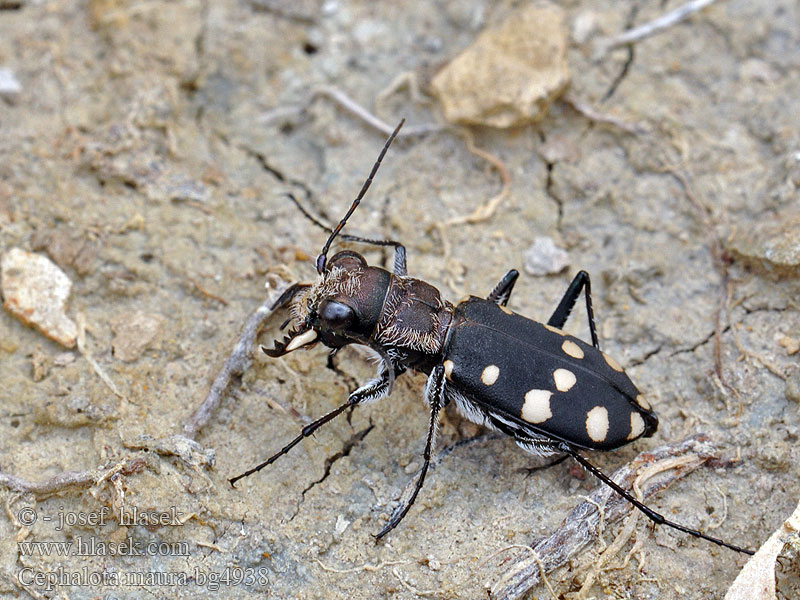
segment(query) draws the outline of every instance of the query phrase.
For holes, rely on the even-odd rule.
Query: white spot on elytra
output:
[[[521,412],[521,418],[527,422],[536,424],[545,422],[552,417],[550,405],[550,398],[553,393],[547,390],[535,389],[531,389],[525,395],[525,400]]]
[[[608,365],[614,370],[619,372],[623,372],[623,368],[616,360],[609,356],[604,353],[603,352],[603,356]]]
[[[454,364],[453,361],[448,359],[449,360],[445,360],[443,364],[444,370],[445,375],[448,380],[451,376],[454,368]]]
[[[587,413],[585,426],[589,438],[595,442],[603,442],[608,434],[609,424],[609,419],[608,410],[604,407],[600,406],[596,406]]]
[[[553,372],[553,377],[557,391],[565,392],[571,389],[577,381],[575,374],[571,371],[560,367]]]
[[[639,412],[635,411],[631,413],[630,420],[631,430],[627,438],[628,440],[632,440],[641,436],[645,429],[645,424],[643,418]]]
[[[481,375],[481,380],[485,385],[490,386],[494,384],[497,380],[499,376],[500,371],[498,366],[492,364],[484,368]]]
[[[584,359],[584,353],[582,349],[574,342],[570,340],[565,340],[561,347],[564,352],[568,355],[574,358],[579,359]]]
[[[638,394],[640,395],[637,395],[635,400],[638,405],[646,410],[650,410],[651,406],[644,396],[642,394]]]

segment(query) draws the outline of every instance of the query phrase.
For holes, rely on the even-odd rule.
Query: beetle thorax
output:
[[[438,290],[432,286],[420,280],[408,277],[392,276],[379,322],[374,335],[374,345],[399,363],[426,371],[431,364],[440,358],[446,335],[452,319],[453,306],[442,299]]]

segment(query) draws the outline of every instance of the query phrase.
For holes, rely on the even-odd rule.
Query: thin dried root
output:
[[[76,319],[78,328],[77,343],[77,347],[79,351],[96,373],[115,395],[124,400],[126,397],[121,393],[107,374],[93,358],[86,348],[86,321],[83,313],[78,313]]]
[[[640,122],[634,123],[630,123],[624,120],[605,113],[601,113],[596,110],[586,102],[570,94],[564,94],[560,99],[586,118],[594,122],[610,125],[635,135],[647,133],[647,128],[645,124]]]
[[[366,571],[371,572],[378,571],[387,566],[391,566],[400,564],[404,564],[408,562],[407,560],[397,561],[382,561],[376,565],[372,565],[367,563],[361,566],[344,569],[339,569],[326,566],[323,562],[318,559],[314,559],[324,571],[339,574],[343,574],[356,573]]]
[[[143,470],[146,464],[145,459],[140,456],[117,463],[109,468],[101,467],[95,470],[77,471],[66,471],[42,482],[32,482],[13,475],[0,473],[0,486],[20,492],[45,496],[54,494],[71,487],[83,487],[98,485],[120,473],[127,475]]]
[[[189,281],[200,294],[207,298],[214,300],[220,303],[225,306],[229,305],[228,304],[227,300],[204,289],[195,279],[189,278]]]
[[[636,42],[659,32],[684,20],[694,13],[712,4],[716,0],[692,0],[661,16],[649,22],[612,37],[604,38],[597,42],[597,55],[601,56],[610,50],[618,47]]]
[[[396,127],[385,122],[352,99],[339,89],[331,86],[320,86],[313,91],[310,100],[323,96],[331,100],[370,126],[386,135],[390,135]],[[406,126],[398,133],[398,137],[411,137],[441,131],[451,127],[447,125],[433,123],[414,126]]]
[[[605,505],[605,524],[617,521],[635,509],[606,485],[599,485],[590,496],[593,502],[584,501],[571,511],[560,528],[535,546],[534,550],[548,573],[564,565],[597,538],[599,515],[595,504]],[[716,450],[703,435],[696,435],[676,444],[666,445],[651,451],[641,453],[630,463],[618,469],[611,478],[624,488],[630,489],[637,478],[644,480],[666,469],[672,469],[667,477],[662,477],[645,485],[640,492],[644,500],[662,490],[707,462],[719,467]],[[489,594],[496,599],[516,599],[523,595],[540,581],[539,564],[527,557],[514,564],[492,587]],[[618,552],[613,542],[608,551]]]
[[[466,146],[469,152],[490,163],[499,172],[502,182],[502,187],[500,192],[468,215],[464,215],[450,219],[443,224],[446,226],[469,223],[474,224],[486,221],[490,219],[504,199],[509,195],[510,189],[511,177],[504,163],[498,158],[484,150],[477,147],[474,142],[474,138],[471,132],[466,129],[460,129],[459,134],[465,140]]]

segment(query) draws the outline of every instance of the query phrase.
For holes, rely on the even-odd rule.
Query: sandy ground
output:
[[[420,400],[424,376],[405,375],[389,399],[337,420],[271,467],[232,490],[225,480],[267,457],[295,434],[306,416],[319,416],[339,404],[373,369],[356,350],[343,351],[332,371],[321,348],[273,361],[260,355],[196,438],[203,449],[215,451],[215,465],[128,447],[142,434],[158,439],[177,434],[208,391],[247,318],[267,297],[263,282],[285,276],[308,280],[324,237],[283,196],[290,190],[323,218],[336,219],[358,190],[385,137],[323,96],[308,100],[319,85],[333,85],[392,124],[405,115],[410,126],[441,121],[437,107],[400,88],[375,107],[375,100],[399,74],[411,72],[422,82],[514,7],[509,2],[378,3],[343,0],[296,2],[30,1],[0,3],[0,67],[11,68],[22,90],[0,102],[0,253],[16,246],[50,256],[74,282],[67,314],[86,318],[86,350],[119,391],[116,395],[83,357],[0,311],[0,472],[39,482],[61,473],[126,465],[111,478],[51,495],[0,491],[0,595],[9,598],[250,598],[480,598],[504,574],[520,550],[498,551],[548,535],[596,484],[565,464],[525,478],[519,471],[534,462],[509,440],[493,439],[457,449],[435,470],[407,519],[380,544],[373,540],[420,461],[428,416]],[[679,2],[574,1],[562,3],[574,36],[569,51],[572,97],[646,131],[635,134],[591,120],[561,101],[536,125],[507,131],[473,128],[475,145],[501,160],[510,175],[510,192],[490,220],[438,229],[435,225],[471,212],[502,190],[499,173],[450,131],[397,141],[350,230],[404,241],[411,273],[437,285],[452,301],[469,292],[484,296],[509,267],[520,268],[535,237],[548,236],[569,253],[570,266],[558,275],[521,277],[510,304],[515,311],[545,321],[578,268],[591,272],[601,342],[649,397],[662,423],[655,437],[591,459],[609,472],[644,450],[703,431],[714,439],[723,454],[742,458],[735,469],[699,469],[655,498],[651,504],[670,518],[755,548],[790,514],[800,496],[797,272],[775,272],[755,233],[792,236],[787,211],[797,210],[800,181],[800,10],[793,0],[723,0],[661,34],[595,58],[591,40],[649,21]],[[663,528],[654,531],[641,520],[634,534],[585,597],[721,599],[745,557]],[[575,599],[600,545],[549,576],[558,596]],[[155,322],[154,339],[123,360],[138,334],[114,334],[139,311]],[[93,556],[44,556],[22,542],[94,542]],[[778,571],[779,597],[800,597],[798,554],[789,554]],[[119,524],[118,507],[170,514],[167,525]],[[478,430],[448,411],[441,428],[443,445]],[[84,579],[48,591],[39,579],[49,573],[83,574]],[[150,550],[137,557],[96,548],[127,541]],[[577,310],[567,329],[587,338],[584,314]],[[151,584],[136,588],[112,580],[137,573]],[[170,586],[151,579],[155,573],[172,573]],[[620,528],[611,524],[602,534],[609,544]],[[531,597],[550,597],[539,586]]]

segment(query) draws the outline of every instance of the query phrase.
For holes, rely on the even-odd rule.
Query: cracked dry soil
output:
[[[88,352],[123,393],[117,398],[77,351],[72,355],[4,312],[0,318],[0,472],[39,482],[66,470],[86,470],[140,456],[139,467],[96,485],[37,496],[0,489],[0,595],[9,598],[176,598],[190,596],[230,598],[479,598],[509,567],[503,548],[547,535],[595,484],[564,464],[526,478],[519,473],[533,461],[506,439],[458,447],[439,465],[403,524],[378,545],[373,540],[420,461],[428,416],[420,401],[424,377],[403,375],[390,398],[336,420],[268,469],[230,488],[226,479],[256,464],[294,436],[307,416],[318,416],[338,405],[373,369],[355,349],[342,351],[331,369],[321,348],[273,361],[259,355],[195,440],[217,453],[214,468],[124,446],[141,435],[173,436],[201,402],[248,315],[265,299],[264,281],[282,276],[309,279],[323,236],[284,196],[291,191],[324,220],[337,219],[361,185],[385,137],[323,98],[298,111],[315,86],[332,84],[368,107],[398,74],[411,70],[423,80],[511,10],[511,3],[460,0],[444,3],[181,1],[30,1],[0,4],[0,66],[12,67],[23,88],[18,98],[0,102],[0,252],[16,246],[48,254],[74,281],[68,314],[86,316]],[[797,277],[770,275],[732,259],[728,243],[772,214],[797,205],[800,180],[800,8],[791,0],[723,0],[664,32],[595,60],[587,44],[570,44],[571,94],[604,113],[649,126],[640,135],[592,122],[560,101],[539,124],[511,131],[474,130],[476,145],[502,160],[511,176],[510,194],[487,222],[436,229],[435,224],[470,212],[500,191],[498,174],[466,149],[462,138],[445,132],[396,141],[349,231],[401,240],[408,246],[410,272],[438,286],[451,301],[468,292],[484,295],[540,235],[568,250],[572,265],[560,275],[521,278],[510,303],[518,313],[546,320],[577,268],[590,271],[601,343],[648,396],[662,423],[655,437],[591,459],[608,472],[651,446],[703,431],[740,462],[733,470],[698,470],[650,503],[671,518],[755,549],[790,514],[800,495],[798,355],[789,353],[800,329]],[[642,521],[610,569],[598,575],[589,597],[720,599],[744,562],[743,557],[663,528],[654,530]],[[678,2],[563,2],[568,24],[588,15],[606,36],[652,19]],[[135,311],[164,316],[160,340],[130,363],[114,357],[112,321]],[[59,518],[121,507],[181,513],[180,520],[165,526],[75,523],[58,528]],[[23,550],[23,542],[78,541],[149,546],[149,555],[58,556]],[[376,109],[390,123],[405,115],[411,125],[436,121],[437,110],[400,89]],[[549,577],[558,595],[574,599],[595,556],[589,552]],[[778,567],[779,598],[800,596],[797,553]],[[101,577],[49,590],[26,576],[59,572]],[[477,430],[447,410],[440,445],[474,434]],[[113,575],[176,573],[174,584],[122,585]],[[577,309],[567,329],[586,338],[585,318]],[[261,339],[267,344],[282,319],[276,316]],[[35,523],[20,523],[21,509],[35,509]],[[602,534],[609,544],[620,527],[613,524]]]

